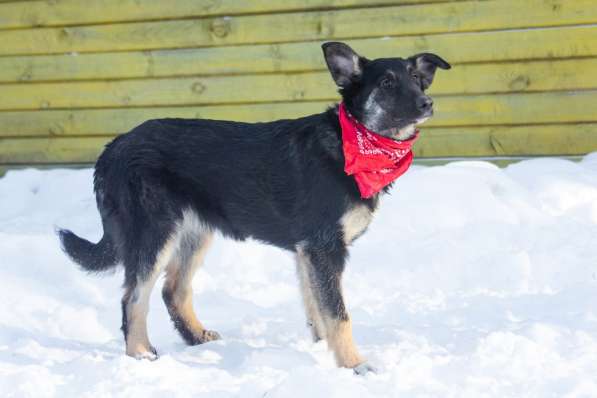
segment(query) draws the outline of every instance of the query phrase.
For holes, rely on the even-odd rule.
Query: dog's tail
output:
[[[78,264],[85,270],[91,272],[99,272],[107,270],[118,264],[119,258],[115,247],[109,236],[105,235],[102,238],[97,244],[92,243],[76,235],[71,231],[63,229],[58,229],[57,233],[61,242],[63,250],[72,260]]]

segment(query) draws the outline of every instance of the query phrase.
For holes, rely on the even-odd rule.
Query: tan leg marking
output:
[[[183,214],[183,218],[177,227],[177,234],[179,241],[178,250],[172,261],[168,265],[166,269],[166,278],[163,289],[163,298],[176,328],[187,343],[193,345],[221,338],[217,332],[206,330],[197,318],[193,307],[192,294],[192,280],[196,271],[202,264],[206,253],[213,239],[213,233],[197,216],[192,210],[186,210]]]
[[[341,367],[353,368],[361,364],[366,361],[359,354],[353,339],[352,330],[352,324],[350,319],[344,320],[333,319],[330,317],[325,317],[328,345],[334,353],[337,365]]]
[[[304,305],[308,324],[311,330],[313,341],[316,342],[325,338],[325,331],[324,324],[315,299],[312,289],[309,274],[309,261],[301,249],[297,248],[296,260],[297,272]]]
[[[321,294],[317,289],[312,277],[312,265],[300,244],[296,247],[297,255],[297,268],[307,315],[314,325],[313,333],[327,340],[329,349],[333,351],[338,366],[342,367],[353,368],[365,362],[358,352],[352,336],[352,326],[350,318],[344,319],[334,318],[323,308]]]
[[[170,263],[166,269],[166,279],[164,285],[164,291],[170,298],[167,304],[170,312],[174,312],[175,325],[187,340],[180,328],[184,326],[193,336],[195,341],[192,343],[204,342],[218,339],[219,335],[215,332],[206,330],[197,317],[193,307],[192,294],[192,282],[193,276],[198,268],[202,265],[207,250],[213,239],[213,234],[205,232],[201,239],[200,245],[190,259],[189,263],[185,265],[180,263],[179,259]],[[182,324],[177,324],[177,322],[182,322]]]
[[[149,301],[152,290],[158,277],[165,265],[169,262],[173,255],[175,244],[174,240],[168,240],[158,255],[151,275],[145,280],[138,279],[137,284],[134,289],[126,292],[125,297],[128,297],[126,309],[127,323],[126,350],[126,354],[139,359],[143,358],[152,359],[152,360],[157,358],[155,350],[150,343],[147,331],[147,316],[149,308]]]

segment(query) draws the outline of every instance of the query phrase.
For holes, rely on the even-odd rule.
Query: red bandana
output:
[[[418,130],[413,138],[403,141],[397,141],[372,132],[354,118],[345,108],[344,103],[339,104],[339,119],[342,131],[343,148],[345,159],[345,172],[349,175],[353,175],[359,189],[362,198],[369,198],[391,183],[407,171],[413,160],[412,145],[418,137]]]

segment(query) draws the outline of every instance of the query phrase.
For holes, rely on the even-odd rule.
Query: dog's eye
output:
[[[413,72],[412,75],[412,77],[416,80],[420,79],[419,78],[419,75],[418,74]]]
[[[395,81],[393,78],[389,77],[384,77],[380,82],[380,86],[383,88],[388,89],[393,88],[395,85]]]

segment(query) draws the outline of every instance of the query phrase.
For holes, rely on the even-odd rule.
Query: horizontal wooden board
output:
[[[333,101],[316,101],[314,102],[213,106],[78,110],[63,110],[0,112],[0,137],[65,136],[113,135],[128,131],[133,127],[148,119],[172,117],[224,119],[252,122],[291,118],[322,112]],[[441,97],[436,99],[435,115],[423,128],[458,126],[509,125],[590,122],[597,122],[597,113],[592,111],[592,104],[597,104],[597,91],[578,92],[531,93],[492,95],[476,95]]]
[[[87,137],[81,139],[63,138],[0,139],[0,164],[25,164],[48,163],[79,163],[94,162],[104,145],[112,139],[112,137]]]
[[[574,124],[570,125],[522,126],[506,126],[454,128],[438,128],[425,130],[415,145],[415,154],[420,157],[473,156],[490,156],[573,155],[584,154],[589,151],[597,150],[597,124]],[[82,138],[62,137],[52,138],[0,138],[0,164],[70,163],[94,162],[104,146],[113,137],[88,137]]]
[[[597,150],[597,124],[569,124],[565,125],[549,125],[505,126],[442,128],[430,129],[422,133],[421,138],[415,145],[415,155],[422,157],[453,157],[457,156],[470,157],[515,156],[566,155],[582,155]]]
[[[588,104],[597,104],[597,91],[583,91],[579,92],[561,92],[494,95],[474,95],[437,98],[434,105],[436,116],[430,121],[429,126],[459,126],[474,125],[479,126],[504,124],[508,125],[523,124],[592,122],[597,121],[597,114],[593,115]]]
[[[330,9],[338,9],[350,7],[364,7],[403,4],[429,3],[430,0],[286,0],[282,1],[260,0],[209,0],[205,1],[189,0],[85,0],[62,0],[58,1],[42,1],[14,2],[0,5],[0,29],[31,27],[75,25],[170,19],[227,15],[235,15]],[[431,0],[430,2],[458,1],[463,0]]]
[[[328,72],[315,72],[311,73],[191,78],[170,78],[110,81],[42,83],[36,84],[9,84],[1,85],[0,109],[20,110],[29,109],[116,107],[176,105],[194,105],[271,102],[278,101],[334,100],[337,96],[335,87]],[[587,89],[597,88],[597,58],[588,59],[463,65],[448,71],[437,71],[435,82],[429,92],[434,95],[464,94]]]
[[[274,43],[313,40],[322,40],[411,35],[446,32],[458,32],[597,23],[597,3],[593,0],[558,1],[530,0],[487,0],[388,7],[295,13],[205,18],[155,22],[144,22],[74,27],[5,30],[0,32],[0,55],[21,54],[38,54],[146,49],[215,46],[241,44]]]
[[[0,82],[69,80],[205,75],[237,74],[263,72],[289,72],[319,70],[326,69],[320,46],[316,43],[306,42],[269,45],[241,46],[189,49],[142,51],[115,53],[74,54],[0,57]],[[457,33],[421,36],[409,38],[359,39],[348,42],[358,51],[369,58],[396,56],[407,56],[421,52],[436,52],[455,64],[477,62],[512,61],[531,59],[541,59],[597,56],[597,27],[577,26],[544,29],[471,33]]]

